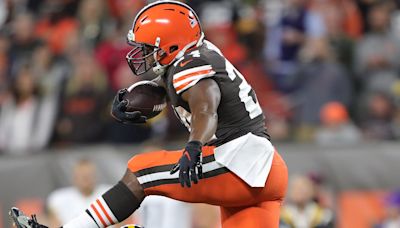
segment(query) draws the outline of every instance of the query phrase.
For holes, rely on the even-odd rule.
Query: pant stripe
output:
[[[156,166],[136,171],[135,174],[136,177],[139,177],[154,173],[163,172],[168,172],[176,165],[174,164],[165,164],[167,165]],[[215,161],[215,159],[214,155],[208,155],[210,156],[203,157],[203,164],[206,164]]]
[[[149,182],[165,179],[175,179],[179,178],[179,173],[177,172],[171,175],[169,170],[164,172],[159,172],[153,173],[138,177],[138,180],[140,184],[143,184]],[[223,167],[223,166],[218,163],[215,161],[204,164],[203,165],[203,173],[204,173]]]
[[[140,170],[136,172],[135,171],[135,176],[138,177],[144,176],[147,175],[154,173],[163,172],[168,172],[176,165],[174,164],[167,164],[169,165],[164,165],[152,167]]]
[[[142,187],[145,188],[155,187],[156,186],[168,184],[175,184],[179,183],[179,179],[178,178],[174,178],[172,179],[163,179],[147,182],[142,184]],[[212,177],[229,172],[229,171],[226,167],[222,167],[208,172],[205,172],[203,175],[203,179]]]
[[[156,172],[145,175],[138,177],[139,183],[143,184],[144,183],[156,180],[163,179],[172,179],[177,178],[179,177],[179,173],[177,172],[171,175],[169,169],[168,171],[160,172]],[[222,167],[224,167],[215,161],[213,161],[205,164],[202,166],[204,174],[206,172],[208,172]]]
[[[167,184],[174,184],[179,183],[179,174],[178,172],[174,174],[170,175],[170,171],[174,166],[176,164],[168,164],[166,165],[161,165],[147,168],[139,170],[134,172],[140,184],[145,188],[153,187],[155,186]],[[208,156],[203,157],[203,177],[206,178],[218,175],[223,173],[230,172],[227,168],[216,162],[213,154]]]

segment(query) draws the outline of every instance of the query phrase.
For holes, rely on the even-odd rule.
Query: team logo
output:
[[[191,11],[189,11],[189,17],[190,25],[193,29],[197,24],[197,21],[195,17]]]
[[[180,62],[180,67],[183,67],[187,64],[192,61],[192,59],[188,59],[190,60]]]

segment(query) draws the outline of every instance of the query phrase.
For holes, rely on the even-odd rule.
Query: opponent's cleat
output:
[[[36,215],[32,215],[31,217],[26,216],[22,211],[15,207],[12,207],[10,211],[9,210],[9,214],[13,221],[15,226],[18,228],[47,228],[49,227],[39,224],[37,221]]]

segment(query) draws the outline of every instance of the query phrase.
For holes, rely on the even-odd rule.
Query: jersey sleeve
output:
[[[172,76],[172,83],[175,90],[178,95],[182,93],[192,87],[196,84],[201,80],[207,78],[213,77],[216,72],[211,64],[204,60],[198,57],[194,57],[190,58],[186,58],[176,63],[174,72]]]

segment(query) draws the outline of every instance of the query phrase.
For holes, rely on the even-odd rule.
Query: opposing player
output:
[[[134,156],[128,163],[127,171],[121,181],[94,202],[82,214],[63,226],[65,228],[88,228],[105,227],[124,220],[136,210],[147,195],[161,195],[183,201],[195,203],[206,203],[220,206],[222,228],[241,227],[278,227],[280,208],[287,186],[287,166],[270,142],[264,123],[264,116],[251,87],[242,76],[211,42],[206,41],[197,15],[190,7],[182,3],[173,1],[159,1],[147,6],[139,12],[128,35],[128,43],[134,47],[127,55],[127,61],[134,74],[140,75],[152,70],[159,76],[154,81],[164,87],[177,116],[190,132],[188,142],[183,150],[175,151],[158,151]],[[125,123],[141,123],[147,120],[140,112],[125,112],[126,101],[121,99],[126,90],[121,90],[114,100],[112,114],[118,121]],[[35,220],[24,216],[21,211],[14,209],[12,214],[16,223],[23,227],[44,227]],[[28,225],[22,225],[17,221],[26,219]]]

